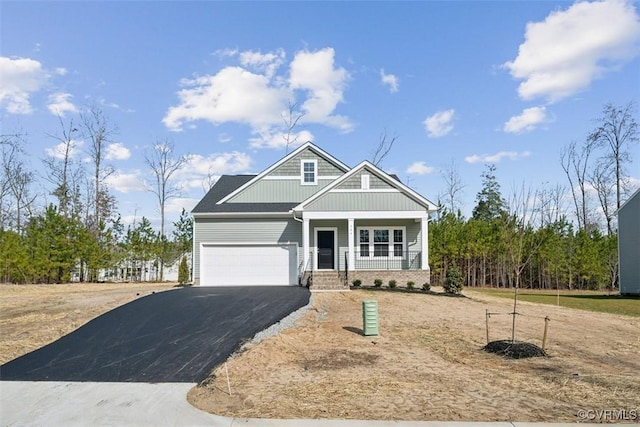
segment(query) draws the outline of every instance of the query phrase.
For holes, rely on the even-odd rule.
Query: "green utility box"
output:
[[[365,336],[376,336],[379,334],[378,321],[378,304],[377,300],[363,300],[363,332]]]

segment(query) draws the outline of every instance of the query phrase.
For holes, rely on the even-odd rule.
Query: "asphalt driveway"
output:
[[[310,291],[303,287],[247,286],[241,287],[191,287],[153,294],[112,310],[93,320],[75,331],[44,347],[0,366],[0,380],[5,381],[159,382],[198,382],[206,378],[212,368],[225,360],[246,340],[309,302]]]

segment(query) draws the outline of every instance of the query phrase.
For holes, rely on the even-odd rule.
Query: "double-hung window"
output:
[[[303,185],[313,185],[317,184],[317,160],[302,160],[301,165],[301,180]]]
[[[358,228],[359,244],[359,257],[363,258],[378,257],[395,257],[402,258],[405,254],[406,232],[404,227],[363,227]]]

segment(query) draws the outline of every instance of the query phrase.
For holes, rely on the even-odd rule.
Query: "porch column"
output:
[[[355,234],[354,219],[352,218],[348,218],[348,270],[351,271],[355,270],[355,245],[354,238]]]
[[[303,219],[302,233],[303,253],[303,268],[306,269],[309,265],[309,235],[310,223],[309,219]]]
[[[429,265],[428,242],[428,217],[422,217],[421,220],[421,244],[422,248],[421,253],[421,270],[430,270]]]

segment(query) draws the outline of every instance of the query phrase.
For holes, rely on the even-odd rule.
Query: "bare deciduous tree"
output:
[[[612,223],[615,216],[615,210],[612,201],[616,187],[615,171],[606,157],[597,162],[594,168],[588,175],[589,182],[595,191],[607,226],[607,231],[609,235],[613,235],[613,228]]]
[[[7,219],[7,226],[14,228],[20,234],[23,230],[23,216],[32,217],[32,209],[38,194],[32,194],[32,185],[35,180],[34,174],[22,157],[23,151],[19,137],[2,137],[1,160],[2,176],[0,188],[2,192],[2,200],[1,204],[3,222],[2,227],[6,226],[4,222]]]
[[[608,157],[613,165],[615,171],[616,191],[616,209],[619,209],[621,205],[621,197],[623,178],[624,164],[631,161],[630,153],[627,146],[638,141],[639,137],[639,131],[638,124],[634,116],[635,104],[631,102],[622,107],[615,106],[611,103],[606,104],[602,113],[602,117],[596,120],[599,126],[589,135],[589,141],[600,146],[606,147],[609,151]]]
[[[398,138],[398,135],[394,133],[393,137],[389,139],[387,133],[386,128],[380,135],[378,144],[375,150],[373,151],[371,159],[371,163],[376,166],[380,166],[382,162],[387,156],[390,152]]]
[[[282,113],[282,118],[286,132],[283,136],[285,143],[285,154],[288,154],[290,146],[296,143],[299,137],[294,131],[300,120],[304,117],[304,113],[296,111],[297,104],[289,100],[288,107],[288,111]]]
[[[561,154],[561,165],[568,179],[570,186],[579,228],[584,229],[588,229],[593,225],[591,219],[591,211],[589,205],[589,195],[587,191],[589,164],[589,160],[596,146],[593,140],[588,139],[582,147],[578,147],[575,141],[563,150]]]
[[[145,154],[145,161],[151,170],[153,175],[154,181],[149,190],[156,196],[158,203],[161,219],[160,234],[165,237],[165,209],[167,200],[180,196],[180,188],[171,183],[172,176],[186,163],[186,156],[174,157],[174,144],[168,140],[157,141],[151,154]]]
[[[445,183],[445,196],[450,213],[455,213],[460,208],[461,204],[460,198],[465,187],[463,183],[454,160],[453,159],[446,167],[441,170],[441,175]]]
[[[537,204],[539,212],[539,216],[540,226],[543,227],[557,222],[566,215],[564,197],[566,193],[566,187],[559,184],[551,187],[546,183],[541,190],[537,191]]]
[[[96,234],[101,224],[109,214],[109,209],[112,203],[113,198],[104,184],[105,179],[113,173],[113,168],[104,164],[106,153],[107,145],[116,132],[116,128],[109,123],[105,115],[99,107],[92,105],[80,114],[82,134],[89,141],[89,154],[93,168],[93,196],[91,207],[87,206],[87,209],[93,208],[92,218],[89,220],[90,224],[88,224]]]
[[[79,191],[79,183],[81,176],[81,169],[74,167],[72,156],[74,150],[79,142],[72,137],[80,131],[75,126],[72,119],[66,125],[59,114],[58,117],[61,128],[60,134],[46,134],[51,138],[59,142],[61,149],[61,153],[57,156],[52,154],[43,160],[48,172],[45,178],[55,186],[52,194],[58,198],[60,212],[66,217],[69,217],[72,210],[73,201],[79,198],[73,193]]]

